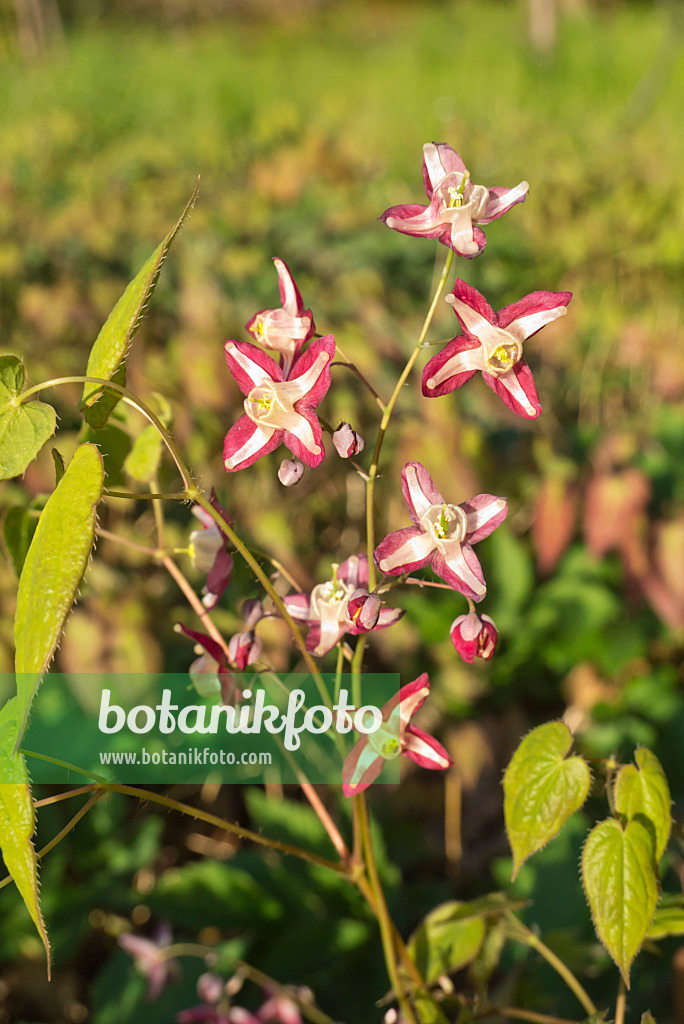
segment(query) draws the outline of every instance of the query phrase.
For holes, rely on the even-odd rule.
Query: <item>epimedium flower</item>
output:
[[[456,590],[475,601],[479,601],[485,596],[486,588],[479,561],[471,546],[488,536],[506,517],[508,508],[506,499],[489,494],[480,494],[467,501],[457,505],[447,503],[437,489],[429,473],[421,463],[409,462],[402,469],[402,492],[413,526],[391,533],[379,544],[374,553],[375,560],[382,573],[397,575],[417,570],[431,563],[433,571]]]
[[[246,329],[260,345],[281,354],[281,366],[286,376],[290,366],[302,347],[315,334],[315,326],[311,310],[305,310],[300,293],[287,265],[282,259],[275,257],[273,261],[277,270],[282,307],[278,309],[266,309],[256,313],[246,325]]]
[[[345,796],[350,797],[362,792],[378,777],[386,761],[404,755],[424,768],[445,770],[451,766],[452,760],[442,745],[419,728],[410,724],[410,720],[422,705],[429,694],[430,685],[427,673],[423,673],[415,680],[401,688],[382,708],[382,723],[378,729],[360,738],[345,759],[342,771],[343,791]]]
[[[170,927],[164,923],[157,930],[155,939],[150,939],[130,933],[121,934],[118,939],[119,945],[133,958],[136,969],[147,979],[148,986],[146,996],[149,1002],[156,1000],[167,985],[178,979],[180,972],[177,962],[167,955],[166,948],[172,944],[172,936]]]
[[[349,458],[361,452],[365,447],[365,440],[361,434],[351,428],[350,423],[342,422],[332,434],[332,440],[337,452],[341,458]]]
[[[331,382],[330,367],[335,351],[335,342],[332,334],[313,341],[292,365],[286,377],[278,364],[254,345],[246,342],[227,341],[225,347],[227,363],[234,378],[245,396],[244,414],[227,433],[224,444],[224,466],[229,473],[245,468],[284,443],[298,460],[311,467],[317,467],[323,459],[322,430],[314,410],[328,391]]]
[[[204,698],[220,695],[223,705],[233,705],[242,699],[242,692],[236,685],[233,670],[236,666],[231,664],[225,652],[219,643],[207,634],[190,629],[179,622],[174,628],[192,639],[202,652],[189,668],[189,675],[198,694]]]
[[[566,314],[573,293],[538,291],[530,294],[495,313],[478,290],[459,279],[446,301],[451,304],[462,328],[462,334],[452,340],[428,362],[423,372],[422,391],[428,397],[437,397],[459,388],[479,370],[485,382],[514,413],[528,419],[539,417],[541,407],[532,372],[523,357],[523,343],[547,324]]]
[[[284,596],[283,601],[293,619],[307,623],[310,627],[306,639],[306,649],[317,656],[322,656],[331,650],[346,632],[357,636],[373,628],[382,629],[391,626],[403,616],[404,611],[399,609],[374,609],[372,617],[377,617],[373,626],[367,625],[370,616],[363,615],[362,598],[370,598],[368,591],[368,558],[364,555],[353,555],[340,565],[333,565],[333,574],[331,580],[315,586],[310,594],[303,593]],[[350,609],[352,598],[359,602]]]
[[[451,147],[443,143],[427,143],[423,149],[423,180],[429,203],[427,207],[416,204],[394,206],[385,211],[380,219],[389,227],[402,233],[438,240],[452,249],[459,255],[469,258],[479,256],[486,244],[485,234],[478,225],[487,225],[527,198],[529,186],[525,180],[514,188],[490,187],[473,184],[463,160]]]
[[[234,561],[226,547],[228,541],[226,536],[202,506],[196,504],[191,510],[201,525],[201,529],[190,532],[189,545],[189,554],[194,566],[200,571],[207,574],[207,580],[202,592],[202,602],[207,609],[214,608],[230,582]],[[212,493],[210,502],[227,521],[227,514]]]
[[[465,662],[472,663],[477,656],[484,660],[489,660],[494,654],[498,638],[498,632],[492,619],[486,615],[480,616],[472,609],[469,613],[458,616],[450,626],[450,634],[453,645]]]

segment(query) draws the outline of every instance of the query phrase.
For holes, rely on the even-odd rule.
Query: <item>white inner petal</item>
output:
[[[544,326],[567,313],[567,306],[559,306],[546,310],[542,310],[523,316],[517,318],[509,324],[507,330],[521,342]]]

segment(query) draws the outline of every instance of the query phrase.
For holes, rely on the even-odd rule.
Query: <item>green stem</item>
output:
[[[531,1022],[531,1024],[578,1024],[578,1022],[565,1018],[560,1018],[552,1015],[510,1007],[487,1006],[475,1016],[479,1020],[489,1016],[506,1017]]]
[[[107,489],[105,488],[104,493],[105,497],[116,498],[128,500],[149,500],[153,501],[170,500],[187,500],[186,491],[174,492],[142,492],[138,493],[134,492],[127,492]]]
[[[394,938],[394,926],[389,914],[377,869],[371,838],[367,807],[365,797],[362,793],[351,798],[357,803],[358,821],[371,890],[373,895],[374,908],[380,930],[383,949],[389,979],[407,1024],[418,1024],[397,969],[397,962]]]
[[[616,1005],[614,1024],[624,1024],[626,1005],[626,988],[624,980],[622,976],[620,976]]]
[[[597,1008],[583,987],[569,968],[545,945],[541,939],[509,911],[505,915],[510,927],[510,937],[537,951],[560,976],[575,995],[585,1010],[589,1015],[597,1013]]]
[[[19,401],[23,402],[33,395],[47,388],[73,383],[89,383],[98,384],[104,389],[112,390],[121,396],[123,401],[139,411],[158,430],[178,469],[185,487],[189,488],[192,482],[192,477],[175,443],[164,426],[154,412],[141,400],[126,388],[105,379],[83,375],[70,376],[50,379],[26,390],[19,397]]]
[[[367,549],[369,565],[369,590],[373,590],[376,584],[376,578],[373,554],[375,547],[374,514],[374,485],[378,470],[379,460],[387,428],[395,406],[402,388],[412,369],[422,347],[439,299],[445,285],[454,255],[453,250],[449,249],[445,262],[444,267],[417,342],[408,360],[383,413],[366,485],[366,507]]]
[[[302,1015],[315,1024],[334,1024],[333,1020],[316,1006],[302,999],[290,989],[280,984],[267,975],[243,961],[238,961],[236,972],[258,985],[267,992],[285,997],[296,1004]]]
[[[362,695],[361,678],[363,659],[368,634],[362,634],[358,638],[351,665],[352,685],[352,703],[357,708],[361,707],[362,701]]]

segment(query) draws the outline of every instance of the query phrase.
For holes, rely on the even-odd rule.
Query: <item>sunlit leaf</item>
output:
[[[3,538],[5,546],[13,564],[16,574],[20,576],[29,547],[38,522],[37,514],[31,516],[30,511],[20,506],[13,506],[7,512],[3,521]]]
[[[199,186],[198,182],[184,210],[176,224],[150,256],[136,276],[129,284],[103,326],[90,352],[86,371],[86,375],[108,380],[113,379],[118,373],[117,382],[121,383],[121,375],[125,381],[125,359],[131,341],[140,324],[156,286],[162,266],[172,243],[196,197]],[[110,391],[101,396],[101,387],[85,383],[80,405],[89,424],[95,428],[103,426],[118,400],[115,393]]]
[[[526,859],[556,836],[567,819],[582,806],[588,794],[591,780],[589,767],[580,756],[565,758],[572,745],[572,734],[563,722],[549,722],[533,730],[524,738],[511,759],[504,777],[504,805],[506,828],[514,859],[513,878]]]
[[[55,468],[56,479],[54,483],[58,484],[63,477],[66,467],[65,461],[62,455],[57,448],[53,447],[52,446],[51,451]]]
[[[16,646],[15,669],[17,674],[19,739],[24,730],[31,702],[43,674],[50,663],[88,561],[94,539],[97,504],[102,496],[104,477],[102,458],[95,444],[84,444],[77,449],[63,477],[48,501],[41,515],[22,570],[18,591],[14,633]]]
[[[670,936],[679,936],[684,935],[684,894],[663,894],[661,898],[646,937],[655,941]]]
[[[474,916],[467,906],[456,901],[449,901],[436,908],[427,915],[413,934],[408,944],[408,950],[423,977],[430,984],[443,975],[447,975],[465,965],[477,954],[485,935],[485,922],[482,916]]]
[[[18,729],[18,700],[15,696],[0,709],[0,847],[5,865],[16,885],[35,924],[45,948],[48,960],[48,977],[50,973],[50,948],[47,933],[40,909],[38,891],[37,858],[31,839],[35,828],[35,816],[28,775],[23,755],[12,753]]]
[[[617,819],[609,818],[596,825],[587,838],[582,855],[582,878],[597,934],[618,966],[628,988],[630,966],[646,935],[655,911],[658,895],[653,836],[639,820],[632,820],[623,828]]]
[[[25,372],[22,361],[15,356],[7,354],[0,357],[0,480],[9,479],[23,473],[55,430],[56,426],[56,414],[53,407],[38,401],[20,402],[19,397],[24,386]]]
[[[623,766],[618,773],[614,788],[614,799],[616,812],[625,816],[626,820],[636,819],[650,823],[654,831],[655,841],[655,858],[659,861],[667,845],[671,826],[671,798],[668,782],[659,760],[647,747],[637,747],[635,754],[636,767],[632,765]]]

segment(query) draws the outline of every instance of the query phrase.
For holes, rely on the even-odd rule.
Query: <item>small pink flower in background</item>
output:
[[[304,472],[304,464],[297,459],[284,459],[281,463],[277,474],[280,482],[286,487],[295,486],[300,480]]]
[[[233,568],[233,559],[226,548],[227,538],[204,508],[195,504],[191,511],[200,522],[202,528],[191,532],[189,540],[189,554],[194,565],[200,572],[207,573],[207,581],[202,591],[202,601],[206,608],[213,609],[229,584]],[[212,493],[210,500],[212,504],[228,522],[228,516]]]
[[[302,1017],[296,1003],[284,994],[279,994],[270,997],[264,1002],[257,1012],[258,1021],[262,1024],[303,1024]],[[306,993],[311,994],[309,990],[299,989],[300,995]]]
[[[262,347],[278,352],[281,356],[281,366],[286,377],[289,368],[303,346],[316,332],[311,310],[305,310],[301,296],[289,269],[283,260],[276,257],[274,262],[278,275],[282,307],[278,309],[269,309],[260,311],[247,323],[246,329]]]
[[[136,969],[148,980],[147,1001],[155,1001],[167,985],[178,979],[180,972],[177,962],[165,954],[165,948],[171,945],[172,935],[168,925],[161,925],[157,930],[155,940],[127,933],[118,936],[118,944],[133,957]]]
[[[481,253],[486,243],[484,232],[476,224],[486,225],[526,199],[530,185],[524,181],[512,189],[474,185],[460,156],[445,143],[427,143],[423,149],[423,179],[430,206],[424,207],[417,204],[399,205],[386,210],[380,219],[392,229],[415,236],[437,239],[454,250],[459,255],[472,258]]]
[[[368,596],[368,558],[363,555],[353,555],[338,567],[334,565],[332,580],[314,587],[310,595],[304,593],[284,596],[283,601],[293,619],[307,623],[310,627],[306,640],[306,649],[319,657],[330,651],[346,632],[356,635],[366,632],[371,628],[383,629],[392,625],[405,613],[399,609],[383,609],[379,611],[374,627],[368,627],[353,620],[349,608],[350,602],[360,589]]]
[[[248,666],[253,664],[259,659],[262,649],[262,642],[251,630],[235,634],[229,641],[228,650],[231,662],[238,672],[242,672]]]
[[[481,494],[459,505],[447,504],[436,487],[428,471],[419,462],[409,462],[402,471],[402,491],[413,526],[389,534],[375,549],[375,560],[382,573],[397,575],[417,570],[431,563],[433,571],[456,590],[475,601],[479,601],[485,596],[486,588],[479,561],[472,548],[473,544],[488,536],[507,517],[507,499],[488,494]]]
[[[190,666],[189,673],[196,690],[204,698],[214,696],[220,693],[223,705],[232,705],[242,700],[242,692],[236,687],[234,676],[226,654],[219,643],[207,634],[192,630],[178,622],[175,628],[193,640],[203,652]]]
[[[545,325],[566,314],[573,293],[538,291],[530,294],[496,313],[477,290],[459,279],[446,301],[452,305],[464,333],[447,343],[443,350],[430,360],[423,371],[422,383],[423,395],[437,397],[459,388],[479,370],[485,382],[514,413],[528,419],[539,417],[541,407],[532,373],[522,356],[524,341],[535,334]]]
[[[353,622],[357,632],[368,632],[377,627],[382,608],[382,602],[379,596],[370,594],[366,588],[358,588],[352,595],[348,602],[347,613],[348,618]]]
[[[486,615],[478,616],[476,612],[472,611],[456,618],[450,628],[450,634],[453,645],[465,662],[473,663],[475,656],[488,661],[493,655],[496,648],[498,637],[498,632],[492,619]]]
[[[335,342],[332,334],[311,342],[305,352],[298,357],[285,378],[282,369],[269,357],[251,343],[228,341],[225,346],[227,363],[232,374],[246,398],[244,402],[245,413],[227,433],[224,444],[224,466],[229,473],[245,468],[284,443],[297,458],[310,467],[319,466],[324,456],[321,428],[314,410],[328,391],[331,382],[330,367],[335,351]]]
[[[362,451],[365,447],[365,440],[358,432],[354,431],[348,423],[342,422],[332,435],[333,444],[341,458],[350,458]]]
[[[451,767],[452,761],[444,747],[436,740],[417,727],[410,724],[410,719],[422,705],[429,693],[430,685],[427,673],[423,673],[417,679],[401,688],[382,708],[382,725],[374,732],[360,738],[346,758],[342,770],[343,791],[345,796],[350,797],[365,790],[380,774],[385,761],[403,755],[407,756],[422,767],[443,770]]]

